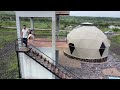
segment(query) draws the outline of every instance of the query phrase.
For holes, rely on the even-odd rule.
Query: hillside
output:
[[[0,15],[3,14],[11,15],[15,15],[15,12],[13,11],[0,11]]]

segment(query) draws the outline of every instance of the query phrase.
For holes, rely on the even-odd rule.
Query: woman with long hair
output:
[[[34,36],[31,29],[28,36],[28,43],[33,45],[34,43]]]

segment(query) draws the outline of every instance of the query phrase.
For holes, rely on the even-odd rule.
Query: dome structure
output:
[[[68,47],[65,51],[64,49],[64,54],[72,58],[75,58],[82,61],[91,62],[102,62],[106,61],[108,56],[110,44],[110,42],[107,37],[101,30],[94,26],[93,25],[92,23],[82,23],[80,27],[76,28],[73,29],[67,36],[67,41]]]

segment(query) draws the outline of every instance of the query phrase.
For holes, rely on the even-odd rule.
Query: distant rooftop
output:
[[[70,13],[70,11],[55,11],[55,14],[60,15],[69,15]]]
[[[89,26],[93,25],[93,23],[85,22],[80,24],[83,25],[88,25],[86,26],[90,25]]]

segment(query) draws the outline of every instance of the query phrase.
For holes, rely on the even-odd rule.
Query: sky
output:
[[[70,16],[86,16],[99,17],[116,17],[120,18],[120,11],[70,11]]]

